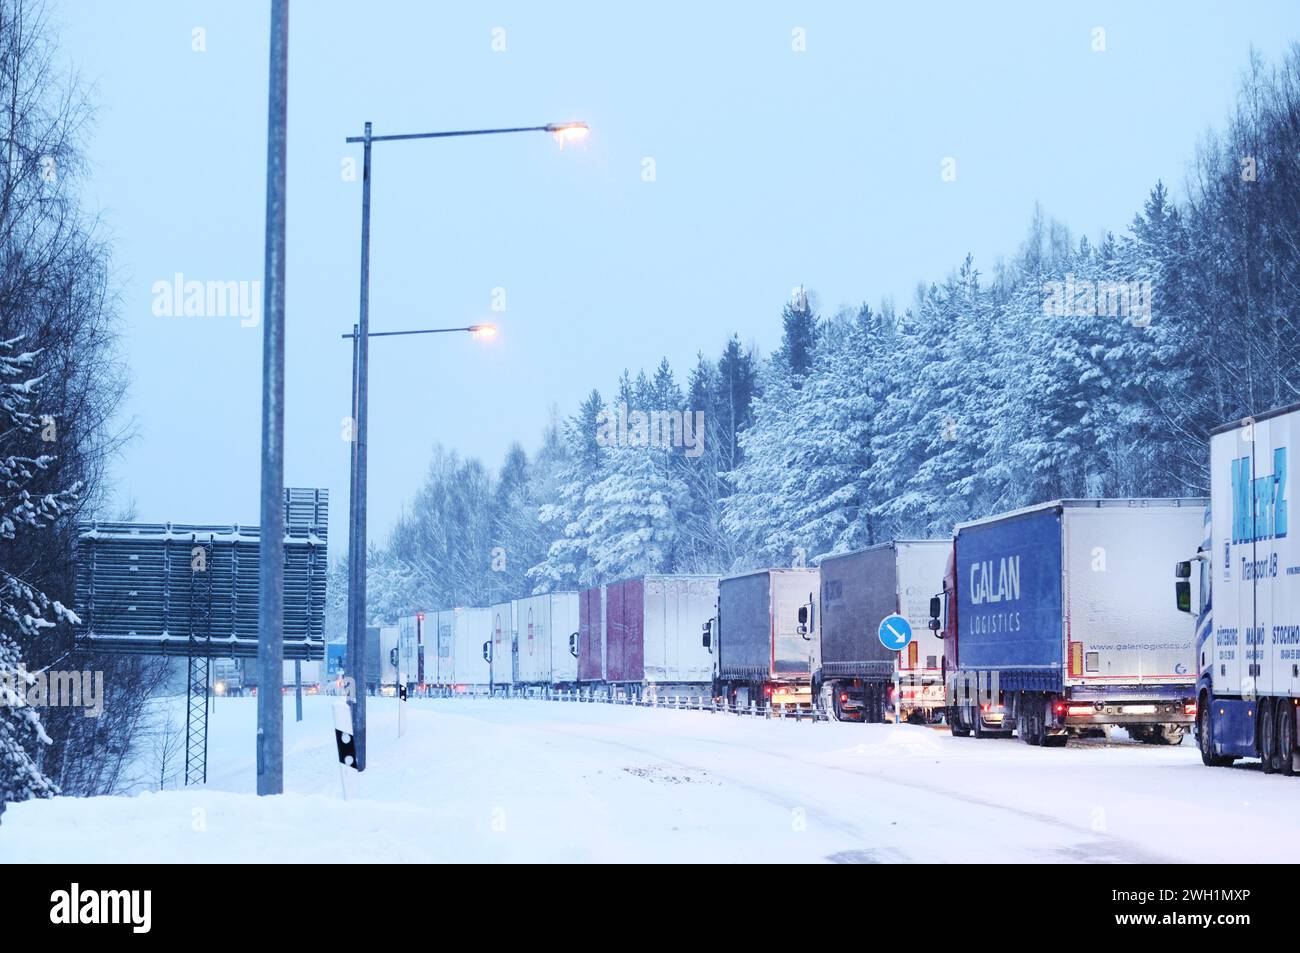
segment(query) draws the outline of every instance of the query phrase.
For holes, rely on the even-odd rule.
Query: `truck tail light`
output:
[[[1197,703],[1184,703],[1184,714],[1188,716],[1195,716],[1197,713]]]
[[[913,641],[908,645],[907,662],[907,668],[916,668],[918,664],[919,654],[919,647],[917,642]]]
[[[773,691],[771,686],[765,686],[765,694],[771,697]]]
[[[1069,676],[1076,677],[1083,675],[1083,642],[1069,642]]]
[[[1071,716],[1088,715],[1093,714],[1095,708],[1091,705],[1070,705],[1067,710],[1067,714]]]
[[[847,693],[841,693],[839,699],[841,703],[847,702],[848,698]]]
[[[1067,706],[1061,701],[1057,701],[1054,706],[1055,713],[1059,715],[1065,712]]]

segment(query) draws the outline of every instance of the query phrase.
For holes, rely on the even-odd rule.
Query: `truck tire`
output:
[[[1215,754],[1213,744],[1213,712],[1207,695],[1202,694],[1198,703],[1197,728],[1197,738],[1203,764],[1212,767],[1229,767],[1238,759],[1234,757]]]
[[[1033,710],[1033,696],[1023,692],[1017,699],[1017,708],[1016,731],[1023,743],[1033,746],[1042,746],[1045,736],[1045,726],[1040,726]]]
[[[1277,754],[1277,742],[1276,707],[1271,699],[1264,699],[1259,703],[1258,712],[1258,746],[1264,774],[1272,774],[1277,772],[1279,765]]]
[[[971,732],[969,728],[964,726],[962,723],[959,711],[955,706],[951,706],[946,711],[946,716],[950,729],[951,735],[955,737],[969,737]]]
[[[1172,746],[1181,745],[1185,735],[1185,727],[1181,725],[1168,724],[1159,726],[1153,731],[1154,743]]]
[[[1277,723],[1277,744],[1280,774],[1291,776],[1295,775],[1296,734],[1296,710],[1294,702],[1288,698],[1279,700]]]

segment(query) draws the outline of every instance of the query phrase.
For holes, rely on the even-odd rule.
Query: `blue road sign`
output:
[[[907,619],[897,614],[893,614],[884,618],[879,625],[878,636],[881,643],[885,648],[896,651],[900,651],[906,648],[913,640],[913,630]]]

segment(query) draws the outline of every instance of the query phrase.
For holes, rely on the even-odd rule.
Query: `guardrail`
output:
[[[813,707],[762,704],[752,701],[745,705],[708,696],[659,693],[638,694],[611,688],[593,689],[546,690],[505,693],[500,689],[492,693],[473,691],[458,692],[450,689],[432,689],[422,696],[415,697],[483,699],[506,698],[521,700],[584,704],[604,704],[737,715],[775,720],[807,721],[811,723],[830,720],[826,714]]]

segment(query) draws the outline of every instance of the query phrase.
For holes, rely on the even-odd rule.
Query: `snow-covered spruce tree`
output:
[[[17,639],[31,640],[60,621],[76,622],[75,615],[32,585],[0,565],[0,815],[8,803],[35,797],[48,797],[57,793],[57,786],[42,773],[34,753],[40,745],[49,743],[36,711],[24,703],[30,676],[25,670]],[[17,339],[0,342],[0,539],[9,542],[46,530],[74,506],[79,486],[75,485],[60,492],[33,496],[28,490],[38,475],[53,463],[53,456],[33,454],[30,448],[38,446],[44,422],[30,407],[40,379],[30,374],[37,355],[33,352],[16,352]]]
[[[535,592],[557,591],[592,584],[596,578],[590,547],[590,527],[586,524],[584,499],[589,488],[604,478],[604,449],[596,441],[605,404],[598,390],[593,389],[564,427],[565,459],[557,468],[553,499],[539,506],[538,520],[553,535],[545,558],[526,572]]]

